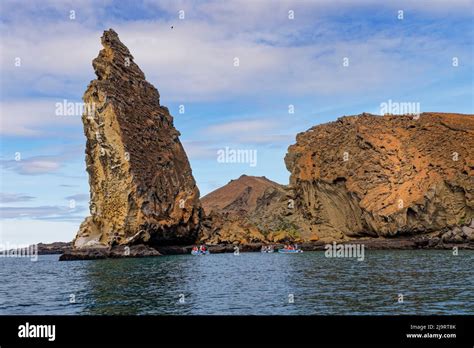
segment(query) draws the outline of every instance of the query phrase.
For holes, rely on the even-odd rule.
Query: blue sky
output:
[[[95,78],[91,63],[101,49],[100,38],[104,29],[114,28],[150,81],[160,90],[162,104],[170,109],[191,163],[202,196],[243,174],[264,176],[286,185],[289,175],[283,161],[288,145],[294,143],[296,134],[318,124],[334,120],[341,116],[365,112],[380,113],[380,104],[387,101],[419,103],[421,111],[473,113],[473,1],[459,0],[405,1],[350,0],[328,1],[119,1],[30,1],[16,2],[3,0],[0,5],[1,57],[0,112],[0,152],[1,198],[0,243],[27,243],[71,240],[88,210],[88,181],[84,159],[85,142],[80,115],[55,116],[55,105],[65,99],[69,102],[80,102],[89,81]],[[257,165],[218,163],[216,152],[224,148],[257,150]],[[288,113],[289,105],[294,105],[294,114]],[[344,57],[349,59],[349,66],[343,66]],[[239,66],[234,66],[235,57],[239,58]],[[185,19],[178,18],[182,9]],[[179,114],[180,104],[186,111]],[[404,19],[398,18],[401,9]],[[291,10],[295,18],[288,18]],[[453,66],[454,57],[459,66]]]

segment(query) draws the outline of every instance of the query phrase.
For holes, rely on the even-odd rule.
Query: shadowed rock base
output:
[[[130,247],[124,246],[116,246],[109,249],[107,248],[99,248],[77,249],[73,249],[64,253],[60,256],[59,261],[84,260],[90,260],[112,258],[131,258],[142,257],[159,256],[161,255],[157,250],[145,245],[135,245]]]

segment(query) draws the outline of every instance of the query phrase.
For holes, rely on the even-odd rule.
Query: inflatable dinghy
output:
[[[304,252],[300,249],[279,249],[278,252],[281,253],[302,253]]]

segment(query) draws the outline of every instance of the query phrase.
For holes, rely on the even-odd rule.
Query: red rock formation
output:
[[[298,134],[296,144],[290,146],[285,159],[286,165],[291,174],[290,183],[294,193],[296,209],[320,237],[339,238],[342,231],[345,236],[390,236],[435,231],[451,226],[460,225],[474,216],[474,115],[423,113],[419,119],[409,116],[378,116],[366,114],[341,118],[334,122],[316,126],[303,133]]]
[[[138,244],[142,243],[153,245],[194,243],[200,226],[201,207],[199,200],[199,192],[194,180],[186,154],[178,138],[180,134],[173,126],[173,119],[166,107],[160,105],[159,92],[148,82],[127,48],[119,39],[117,33],[111,29],[103,33],[102,40],[103,48],[93,63],[97,78],[90,83],[84,95],[84,101],[95,112],[83,114],[84,131],[87,139],[86,150],[86,161],[91,193],[91,214],[82,224],[74,243],[75,248]]]

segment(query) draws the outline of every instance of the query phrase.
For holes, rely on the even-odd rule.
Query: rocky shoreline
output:
[[[474,241],[451,241],[436,237],[420,236],[422,237],[361,239],[337,242],[337,244],[362,244],[366,250],[409,250],[424,249],[451,250],[454,248],[461,250],[474,250]],[[170,255],[186,255],[191,253],[192,245],[184,246],[165,246],[153,248],[142,244],[138,245],[130,246],[129,250],[122,246],[118,246],[108,249],[102,248],[78,250],[70,250],[62,254],[59,261],[90,260],[113,258],[146,257]],[[234,253],[237,247],[240,252],[259,252],[262,246],[270,244],[262,243],[252,243],[242,245],[224,244],[207,246],[210,254]],[[332,243],[320,241],[299,243],[298,246],[304,251],[322,251],[326,249],[326,245]],[[282,248],[284,244],[272,244],[277,249]]]
[[[71,250],[72,248],[72,242],[55,242],[51,243],[38,243],[37,246],[38,254],[41,255],[58,254],[62,254]]]
[[[474,250],[474,218],[470,223],[462,226],[458,226],[438,232],[414,236],[387,238],[382,237],[376,238],[369,237],[347,240],[319,241],[301,241],[297,243],[303,251],[318,251],[325,250],[325,246],[333,242],[340,244],[363,244],[367,250],[400,250],[433,249],[443,250],[452,249],[456,247],[460,250]],[[98,248],[72,249],[72,242],[56,242],[52,243],[41,243],[37,244],[38,255],[60,254],[60,261],[87,260],[114,258],[145,257],[171,255],[190,254],[193,245],[156,246],[154,248],[143,244],[128,246],[118,245],[111,248],[102,247]],[[240,252],[259,252],[263,245],[272,245],[276,248],[281,248],[285,243],[258,242],[245,244],[231,243],[224,243],[207,246],[211,254],[226,253],[233,253],[238,246]],[[295,241],[287,241],[290,243]]]

